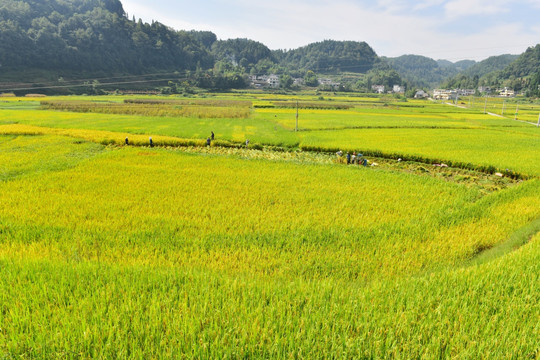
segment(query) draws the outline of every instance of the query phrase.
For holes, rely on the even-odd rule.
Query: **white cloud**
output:
[[[540,9],[540,2],[537,0],[525,0],[525,2],[536,8]]]
[[[378,7],[384,9],[385,12],[392,13],[402,12],[410,7],[407,1],[408,0],[377,0],[377,3]]]
[[[455,18],[465,16],[495,14],[508,12],[510,2],[503,0],[452,0],[445,4],[446,14],[448,18]]]

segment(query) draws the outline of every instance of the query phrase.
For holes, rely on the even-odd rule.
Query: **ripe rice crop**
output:
[[[332,109],[336,110],[345,109],[349,109],[354,105],[348,104],[332,103],[310,102],[274,102],[274,106],[277,108],[297,108],[304,109]]]
[[[227,107],[234,107],[249,108],[253,105],[251,101],[241,100],[212,99],[146,99],[124,99],[124,103],[129,104],[139,104],[162,105],[193,105],[204,106]]]
[[[257,108],[245,119],[217,119],[31,110],[37,103],[8,98],[9,104],[0,110],[0,358],[443,358],[535,358],[540,353],[538,328],[540,267],[540,176],[537,128],[521,123],[486,116],[475,111],[415,100],[384,106],[384,99],[373,97],[371,109],[357,105],[349,110],[305,109],[299,117],[311,131],[291,132],[294,109]],[[484,170],[479,172],[386,159],[372,167],[346,166],[337,160],[336,149],[427,161],[445,161]],[[213,100],[253,100],[256,104],[287,99],[287,95],[258,94],[221,94]],[[525,179],[516,180],[487,173],[507,169],[525,174]],[[123,97],[86,98],[96,103],[124,101]],[[360,103],[358,96],[336,96],[332,101]],[[330,94],[297,95],[307,103]],[[358,120],[361,126],[373,122],[387,128],[353,128]],[[217,135],[211,147],[204,146],[211,130]],[[119,104],[123,106],[190,106],[158,104]],[[157,146],[149,147],[149,135]],[[125,136],[133,146],[124,146]]]
[[[486,352],[496,357],[535,352],[534,317],[538,296],[529,285],[538,280],[537,240],[516,255],[493,264],[458,270],[481,249],[496,247],[511,234],[540,216],[539,182],[534,180],[486,197],[476,190],[434,179],[398,173],[366,171],[342,166],[233,158],[216,154],[184,154],[170,149],[102,148],[71,167],[47,169],[38,176],[21,176],[0,184],[0,232],[4,235],[0,247],[0,285],[4,312],[1,318],[0,351],[14,356],[63,357],[66,351],[90,357],[117,357],[129,352],[131,357],[192,356],[210,357],[241,356],[283,358],[293,354],[311,357],[368,356],[379,357],[403,354],[433,358]],[[53,144],[58,138],[42,136],[20,138],[2,137],[2,147],[39,152],[42,143]],[[499,309],[501,316],[494,319],[482,309],[488,304]],[[56,150],[50,146],[42,150],[62,152],[62,141]],[[509,337],[500,344],[495,340],[501,336]],[[481,340],[469,340],[480,332]]]
[[[127,104],[115,103],[77,102],[73,101],[64,102],[56,101],[41,101],[41,109],[91,113],[118,114],[153,116],[177,116],[199,118],[247,118],[251,111],[249,107],[213,106],[190,105],[172,106],[168,103],[163,103],[162,100],[156,103],[125,103]]]
[[[300,147],[308,149],[321,149],[358,151],[367,153],[376,154],[375,150],[388,154],[395,154],[394,157],[401,157],[415,160],[415,157],[434,160],[438,162],[461,163],[465,167],[473,169],[482,167],[491,172],[508,170],[527,175],[540,175],[540,168],[538,146],[540,142],[540,135],[532,131],[525,132],[503,131],[487,129],[481,131],[460,129],[352,129],[350,130],[310,132],[302,132],[303,140]]]

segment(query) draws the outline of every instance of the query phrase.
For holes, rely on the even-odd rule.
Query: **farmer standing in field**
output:
[[[128,137],[126,137],[125,140],[125,145],[129,145]]]
[[[211,140],[215,140],[214,139],[215,136],[213,131],[211,131]]]
[[[347,163],[348,164],[350,164],[351,160],[351,156],[349,152],[348,151],[346,155]]]
[[[210,146],[211,142],[211,140],[209,136],[206,141],[207,146]]]
[[[245,146],[246,144],[246,149],[248,147],[249,143],[249,139],[246,139]]]
[[[153,147],[153,142],[152,137],[149,137],[150,148],[151,147]]]

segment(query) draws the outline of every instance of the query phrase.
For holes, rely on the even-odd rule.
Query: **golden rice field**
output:
[[[178,106],[175,101],[190,101],[202,114],[213,100],[217,107],[202,116],[141,114],[45,110],[34,99],[8,99],[0,104],[0,358],[44,359],[59,358],[385,358],[534,359],[540,357],[540,161],[538,129],[533,126],[441,104],[423,102],[387,103],[387,99],[341,97],[318,99],[308,94],[292,96],[261,94],[223,94],[210,99],[147,98],[142,102],[148,107]],[[348,165],[333,153],[337,149],[378,153],[381,157],[368,156],[370,166]],[[276,101],[322,102],[299,113],[305,127],[294,133],[295,109],[273,107]],[[219,108],[247,103],[254,104],[246,118],[211,116]],[[129,104],[125,97],[47,99],[67,104],[71,101]],[[523,174],[522,178],[499,177],[486,170],[509,168]],[[469,165],[459,169],[432,165],[441,159]],[[211,130],[217,137],[208,148],[205,142]],[[421,162],[397,161],[396,156],[409,156]],[[347,104],[338,110],[326,104],[333,102]]]

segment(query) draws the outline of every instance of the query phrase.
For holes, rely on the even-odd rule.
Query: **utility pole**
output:
[[[485,103],[484,110],[484,114],[488,113],[487,112],[487,98],[488,98],[486,94]]]
[[[299,131],[298,130],[298,121],[299,113],[298,106],[299,108],[298,101],[297,99],[296,106],[296,117],[295,132]]]
[[[505,107],[506,103],[506,99],[504,99],[503,101],[502,114],[500,115],[504,116]]]

